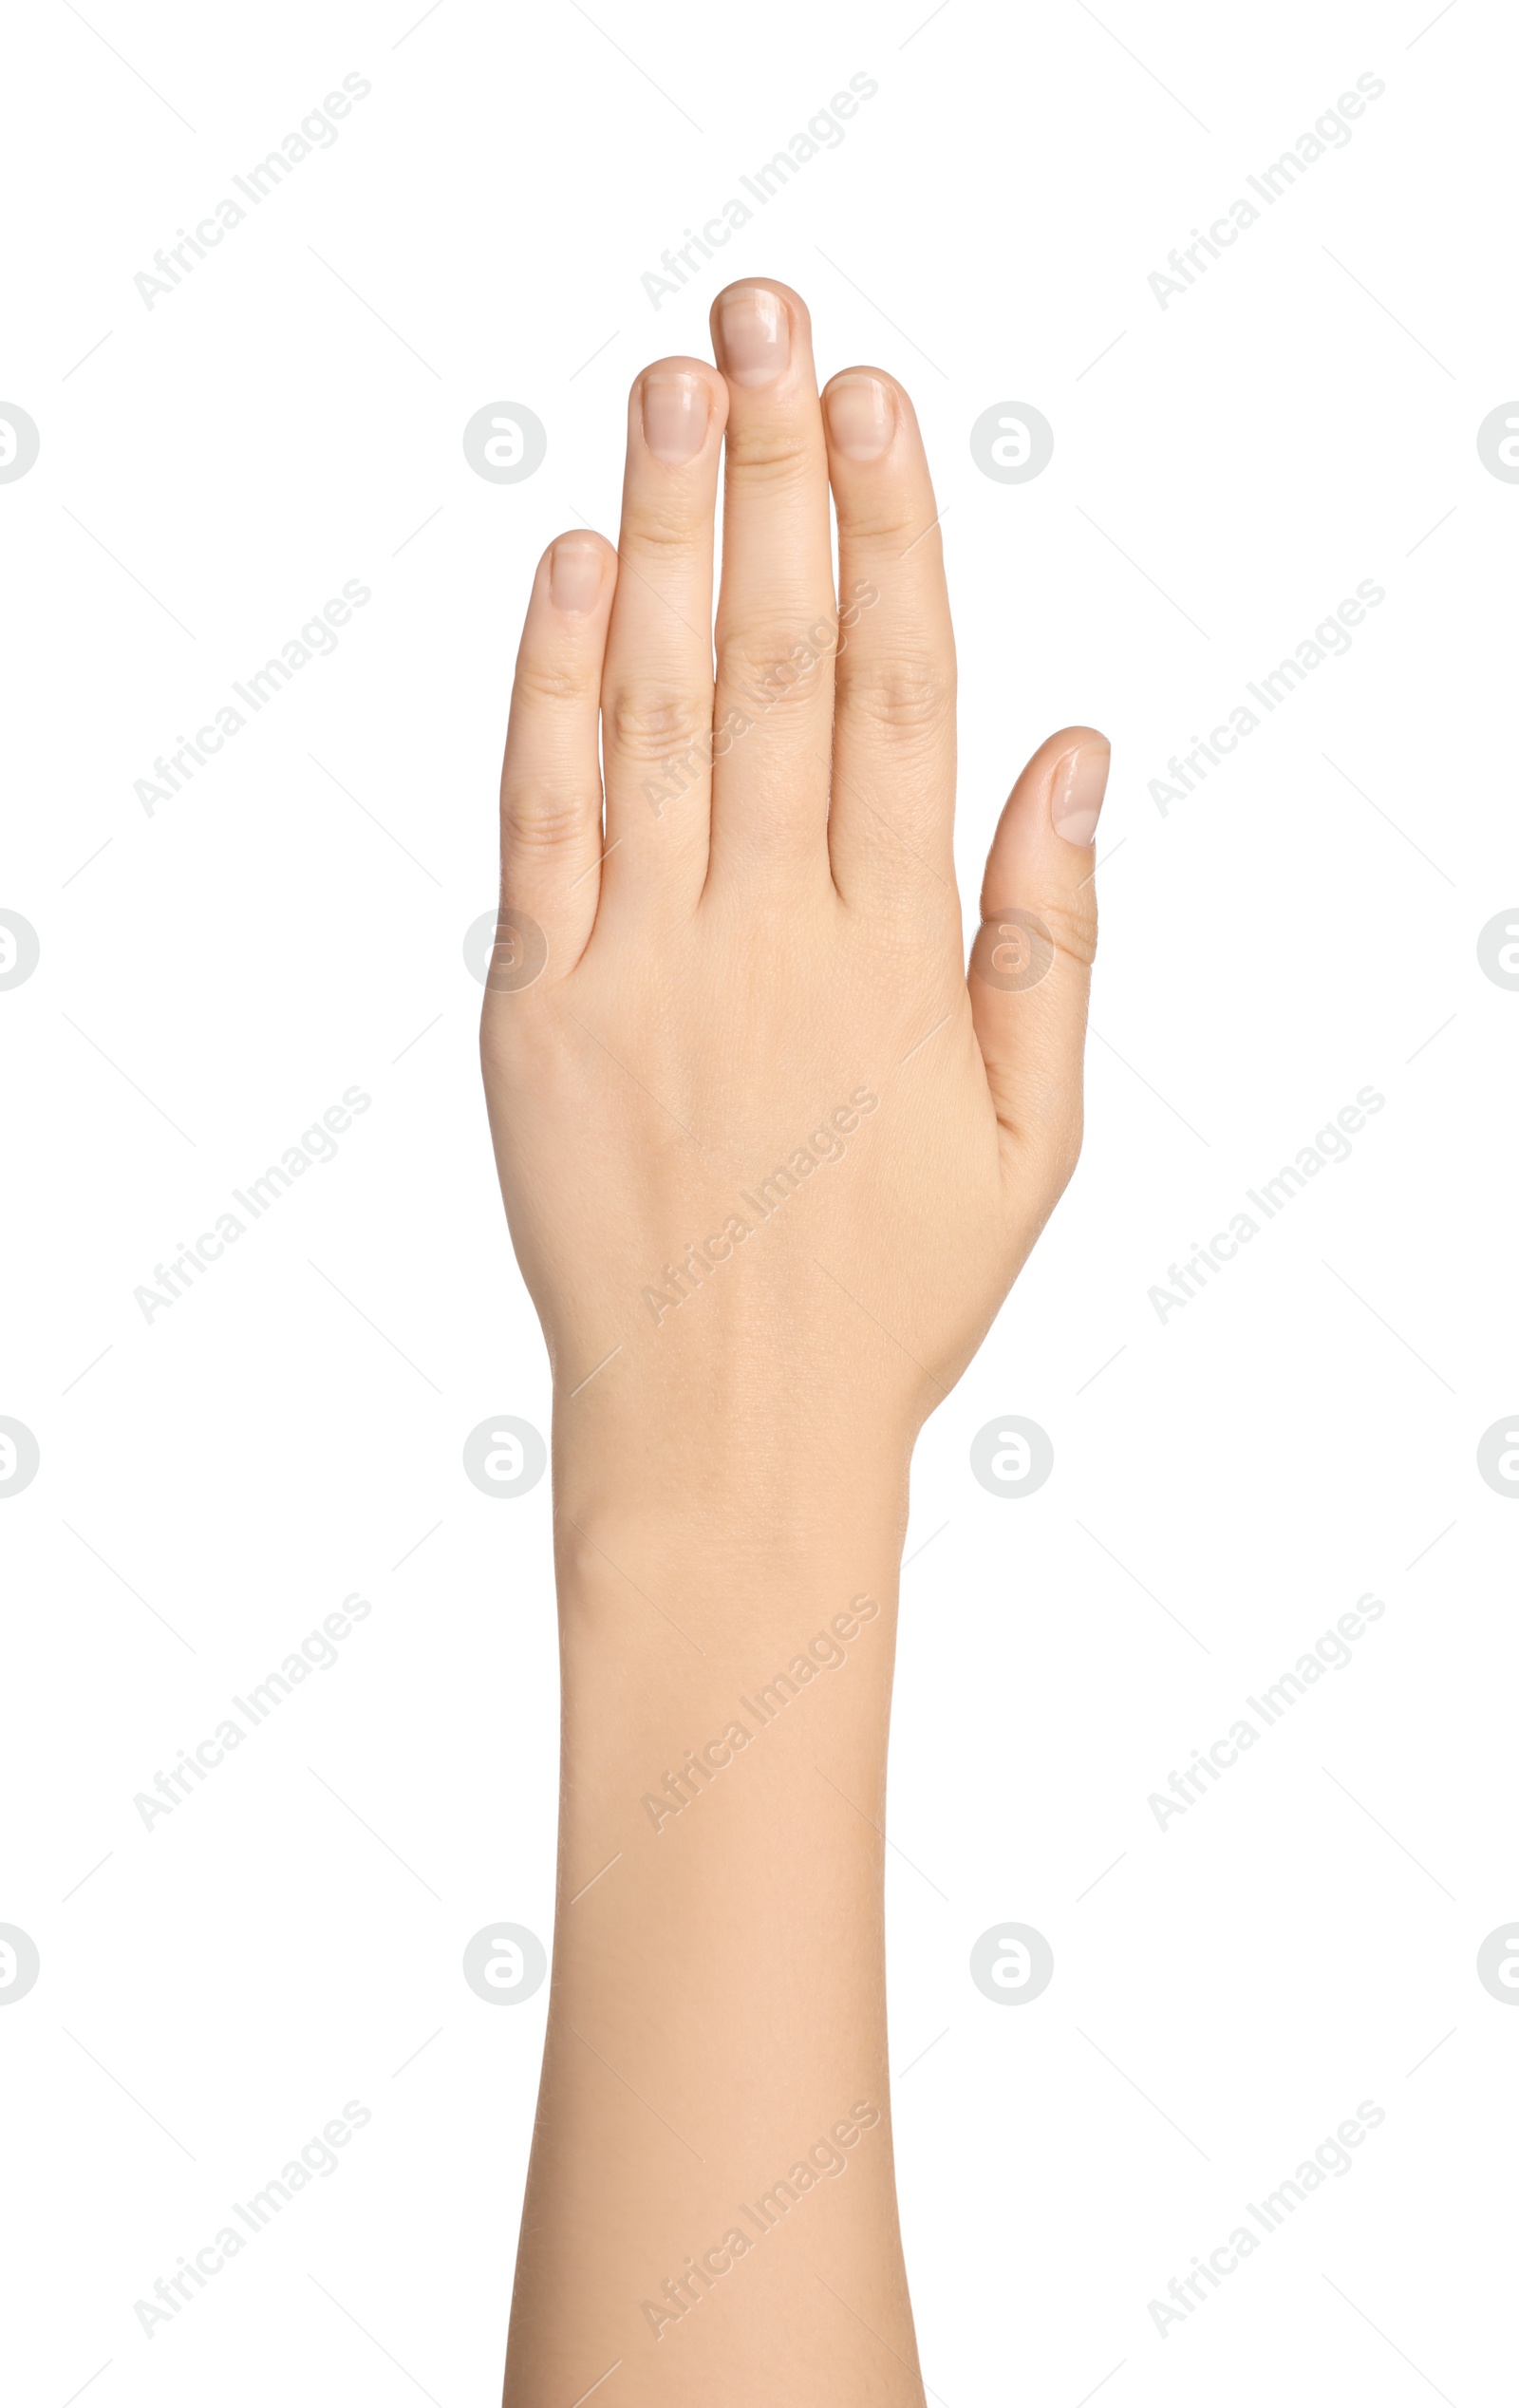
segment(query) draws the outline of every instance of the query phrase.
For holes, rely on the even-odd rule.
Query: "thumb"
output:
[[[975,1027],[1003,1136],[1004,1164],[1032,1176],[1047,1213],[1074,1171],[1081,1138],[1081,1068],[1091,967],[1097,939],[1094,837],[1110,769],[1108,740],[1089,727],[1075,725],[1049,737],[1022,772],[1002,815],[988,856],[968,979]]]

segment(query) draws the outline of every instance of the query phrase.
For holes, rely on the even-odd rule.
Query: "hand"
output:
[[[538,566],[519,652],[501,788],[503,922],[481,1031],[487,1093],[512,1236],[553,1357],[559,1430],[610,1430],[655,1468],[678,1430],[696,1443],[739,1418],[755,1477],[775,1460],[771,1434],[835,1458],[840,1432],[908,1442],[972,1355],[1073,1169],[1079,1146],[1081,1046],[1095,930],[1092,838],[1107,772],[1107,742],[1080,726],[1049,738],[1019,778],[990,849],[968,985],[952,861],[955,662],[933,490],[911,402],[885,372],[854,367],[816,392],[808,313],[797,294],[769,283],[729,288],[711,311],[720,372],[691,357],[656,362],[632,387],[619,549],[586,531],[558,537]],[[712,661],[713,517],[720,460],[725,456],[723,561]],[[838,518],[839,599],[830,567],[829,486]]]
[[[563,1744],[554,1972],[508,2356],[507,2408],[579,2399],[611,2373],[620,2408],[685,2397],[813,2408],[864,2396],[922,2403],[894,2200],[881,1932],[885,1760],[909,1459],[918,1425],[967,1362],[1076,1163],[1085,998],[1095,933],[1091,848],[1109,749],[1090,729],[1051,737],[1019,779],[993,842],[967,988],[952,859],[954,661],[934,500],[911,404],[884,373],[848,370],[818,399],[801,300],[771,284],[733,287],[712,312],[721,373],[691,358],[657,363],[633,386],[619,550],[586,532],[560,536],[537,569],[518,661],[501,791],[503,914],[482,1017],[486,1092],[512,1233],[553,1357]],[[723,571],[712,663],[713,507],[725,449]],[[831,573],[829,487],[839,519],[839,598]]]

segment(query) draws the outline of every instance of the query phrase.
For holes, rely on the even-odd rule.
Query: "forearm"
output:
[[[857,2393],[862,2358],[876,2361],[872,2398],[919,2399],[897,2229],[888,2105],[882,1922],[885,1773],[907,1448],[899,1439],[853,1463],[805,1464],[782,1446],[760,1448],[752,1483],[723,1457],[728,1433],[710,1428],[682,1446],[653,1511],[646,1483],[625,1481],[609,1441],[560,1447],[558,1531],[563,1700],[560,1863],[553,1977],[539,2116],[524,2215],[506,2394],[511,2408],[573,2401],[620,2358],[616,2398],[634,2406],[710,2378],[728,2403],[841,2401]]]

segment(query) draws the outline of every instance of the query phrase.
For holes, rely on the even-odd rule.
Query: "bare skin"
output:
[[[923,2399],[897,2224],[886,2054],[881,1831],[900,1549],[916,1432],[969,1363],[1077,1162],[1087,988],[1096,935],[1092,843],[1109,748],[1082,726],[1050,737],[1019,777],[992,840],[968,980],[952,861],[955,659],[932,489],[911,402],[884,370],[850,368],[817,395],[805,305],[767,280],[729,288],[711,313],[717,362],[661,360],[633,386],[620,542],[567,533],[538,565],[518,658],[501,791],[503,922],[481,1027],[487,1098],[512,1237],[550,1347],[564,1702],[559,1887],[548,2038],[513,2306],[506,2408],[632,2408],[718,2399],[728,2408],[836,2408]],[[723,468],[722,574],[712,644],[714,515]],[[830,562],[829,489],[838,522],[838,590]]]

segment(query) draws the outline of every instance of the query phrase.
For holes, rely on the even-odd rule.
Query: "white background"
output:
[[[1478,1438],[1515,1405],[1511,1100],[1518,998],[1478,969],[1477,931],[1519,899],[1511,737],[1517,490],[1483,469],[1475,428],[1519,390],[1512,272],[1513,20],[1492,0],[1322,6],[980,5],[689,9],[447,0],[247,11],[40,0],[11,29],[4,137],[11,296],[1,390],[41,427],[38,464],[0,492],[13,815],[0,899],[40,931],[41,967],[1,998],[10,1238],[0,1409],[37,1434],[41,1472],[4,1501],[7,1856],[0,1914],[38,1943],[42,1978],[3,2014],[9,2387],[19,2403],[495,2399],[547,1991],[504,2013],[465,1986],[462,1947],[493,1916],[551,1935],[556,1727],[549,1485],[500,1502],[464,1481],[464,1435],[502,1411],[548,1426],[546,1357],[507,1247],[482,1115],[464,929],[495,902],[495,789],[515,630],[540,547],[582,518],[614,531],[626,386],[647,358],[704,348],[707,304],[731,275],[778,273],[810,299],[822,370],[881,361],[914,390],[938,479],[963,668],[962,883],[971,892],[1009,778],[1049,728],[1089,719],[1113,734],[1085,1159],[980,1360],[928,1428],[917,1457],[891,1771],[891,1994],[899,2178],[927,2380],[948,2407],[1358,2399],[1474,2407],[1510,2394],[1515,2014],[1477,1983],[1478,1944],[1516,1913],[1512,1502],[1477,1477]],[[133,785],[351,578],[373,593],[341,640],[150,818]],[[341,2160],[149,2342],[132,2310],[351,2098],[372,2111]],[[146,1324],[132,1292],[353,1084],[372,1107],[189,1294]],[[1203,787],[1161,816],[1148,784],[1365,578],[1387,599]],[[132,1800],[355,1590],[374,1610],[275,1716],[150,1833]],[[881,87],[830,148],[657,313],[639,281],[859,71]],[[1147,1292],[1368,1084],[1386,1106],[1207,1291],[1161,1323]],[[132,281],[351,71],[374,87],[323,148],[150,311]],[[1386,2111],[1354,2160],[1164,2340],[1147,2308],[1366,2099]],[[1386,1613],[1214,1789],[1162,1832],[1147,1801],[1369,1590]],[[1194,287],[1162,311],[1146,280],[1368,71],[1386,93]],[[1014,1412],[1051,1433],[1054,1477],[1022,1502],[988,1496],[967,1469],[975,1431]],[[970,1945],[1004,1916],[1048,1935],[1056,1979],[1017,2012],[971,1985]],[[544,467],[506,488],[470,473],[461,427],[492,400],[525,403],[549,429]],[[1004,398],[1039,405],[1057,446],[1037,482],[995,484],[970,460],[971,422]]]

